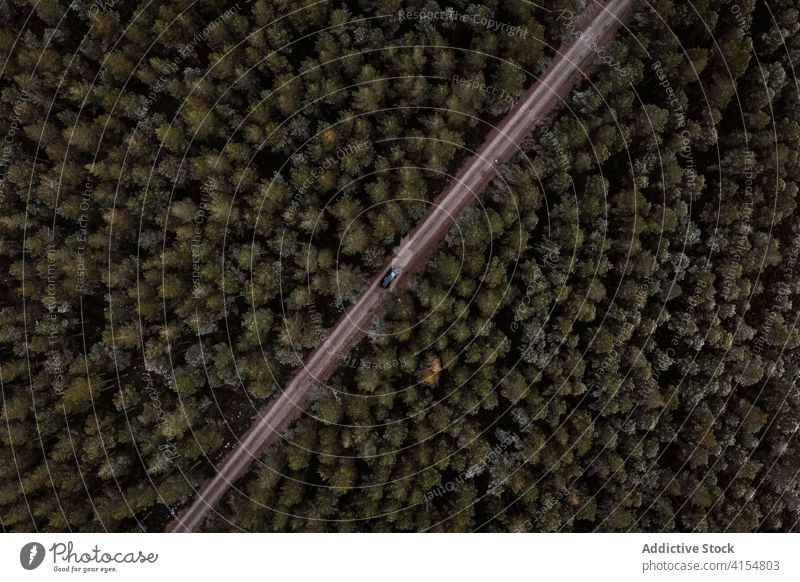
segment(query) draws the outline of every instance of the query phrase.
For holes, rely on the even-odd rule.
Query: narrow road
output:
[[[528,90],[520,101],[488,136],[478,152],[466,161],[453,181],[436,199],[426,214],[403,240],[357,301],[342,315],[321,345],[310,354],[277,398],[263,407],[252,425],[232,450],[217,464],[214,475],[200,488],[191,504],[182,510],[168,526],[169,532],[187,532],[196,530],[232,485],[248,472],[252,464],[306,408],[310,388],[327,380],[339,362],[358,341],[366,335],[374,315],[378,312],[386,292],[379,284],[390,266],[401,266],[402,270],[393,285],[410,276],[447,233],[460,213],[474,202],[496,176],[499,168],[521,150],[522,140],[564,99],[575,85],[582,80],[595,55],[593,49],[610,39],[631,10],[632,0],[610,0],[604,4],[592,1],[578,17],[578,21],[544,73]],[[583,36],[572,33],[583,31]]]

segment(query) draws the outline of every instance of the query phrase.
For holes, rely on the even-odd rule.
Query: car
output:
[[[495,166],[499,166],[500,165],[500,161],[499,158],[495,158],[494,160],[494,164]]]
[[[388,288],[398,275],[399,271],[393,267],[386,273],[386,274],[382,280],[381,284],[382,288]]]

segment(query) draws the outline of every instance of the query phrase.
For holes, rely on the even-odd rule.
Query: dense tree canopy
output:
[[[4,290],[0,318],[1,409],[0,524],[5,531],[158,530],[212,472],[213,467],[348,306],[465,160],[547,65],[562,40],[575,32],[564,15],[581,4],[452,0],[448,5],[418,1],[292,3],[281,0],[128,3],[25,1],[0,5],[0,78],[0,271]],[[208,531],[798,531],[800,332],[797,327],[800,220],[796,202],[800,173],[800,94],[794,70],[800,49],[798,10],[789,0],[684,2],[645,2],[555,114],[547,119],[476,205],[466,211],[411,284],[393,289],[371,331],[325,385],[314,388],[310,409],[256,465],[206,524]],[[414,17],[449,7],[464,19]],[[487,18],[519,27],[523,34],[480,24]]]

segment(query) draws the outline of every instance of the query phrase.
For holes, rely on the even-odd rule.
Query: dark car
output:
[[[380,285],[384,288],[388,288],[398,275],[398,270],[394,268],[390,268],[390,270],[386,273]]]

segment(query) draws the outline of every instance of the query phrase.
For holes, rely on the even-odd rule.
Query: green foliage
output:
[[[238,493],[230,493],[206,528],[275,531],[644,531],[797,530],[799,332],[796,328],[800,109],[789,56],[799,45],[797,10],[787,2],[740,2],[738,17],[720,2],[682,3],[662,0],[639,12],[630,29],[607,47],[622,69],[595,68],[487,190],[480,203],[467,210],[412,283],[392,290],[369,336],[324,386],[313,391],[308,411],[256,465]],[[528,2],[452,2],[453,8],[525,26],[527,39],[458,23],[369,18],[429,6],[417,1],[322,3],[300,9],[285,0],[193,5],[166,0],[153,5],[113,5],[90,18],[86,1],[71,9],[68,30],[54,30],[63,10],[54,2],[3,4],[0,43],[8,60],[0,90],[0,135],[14,137],[2,156],[0,252],[4,293],[0,316],[2,416],[0,478],[0,522],[4,531],[160,530],[246,429],[256,408],[272,399],[350,303],[511,104],[452,83],[453,74],[518,96],[541,73],[566,31],[557,10],[577,3],[559,2],[546,11]]]

